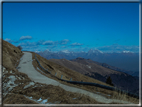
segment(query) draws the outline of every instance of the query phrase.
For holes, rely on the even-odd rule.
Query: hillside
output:
[[[98,50],[94,49],[90,49],[88,52],[84,52],[80,51],[81,52],[67,51],[69,50],[64,51],[54,52],[47,50],[39,52],[37,52],[38,54],[47,59],[65,59],[69,60],[74,59],[78,57],[81,57],[86,59],[90,59],[97,62],[101,63],[105,63],[110,65],[116,68],[113,69],[116,70],[127,73],[131,75],[132,75],[138,76],[139,66],[139,53],[125,52],[123,51],[119,53],[105,53],[104,51],[104,53]]]
[[[98,83],[104,85],[111,86],[107,84],[96,79],[91,78],[75,71],[62,66],[48,60],[36,54],[37,58],[42,66],[52,72],[50,74],[41,69],[41,68],[35,59],[35,53],[31,52],[27,52],[27,53],[23,52],[13,45],[5,41],[3,41],[3,45],[2,43],[3,49],[2,56],[3,60],[2,64],[3,68],[3,81],[2,79],[3,87],[3,103],[6,104],[85,104],[83,103],[90,104],[97,104],[108,103],[112,104],[117,103],[125,103],[124,100],[133,103],[138,103],[138,99],[129,96],[124,94],[121,95],[120,93],[93,86],[91,86],[77,85],[64,82],[51,75],[52,73],[54,76],[56,72],[57,74],[56,76],[60,78],[62,74],[63,75],[63,79],[70,80],[71,77],[73,81],[81,81]],[[84,93],[85,94],[81,94],[78,92],[74,92],[68,91],[61,87],[66,86],[80,90],[84,90],[86,92],[92,93],[92,95],[98,96],[106,100],[105,101],[101,100],[94,99],[94,96],[91,97]],[[40,78],[41,75],[45,78],[54,80],[62,85],[47,84],[47,83],[51,81],[46,81],[38,82],[34,81],[34,75],[32,78],[32,74],[35,74],[38,73],[39,77],[39,79],[37,75],[37,80],[43,80],[43,78]],[[29,68],[33,68],[34,69],[34,73],[31,72]],[[31,55],[31,60],[30,57],[26,59],[26,55]],[[123,100],[120,102],[118,102],[114,99]],[[25,68],[21,67],[25,66]],[[25,71],[23,70],[28,69]],[[32,64],[33,66],[30,65]]]
[[[110,69],[102,66],[103,65],[98,65],[97,62],[95,62],[89,59],[85,59],[80,57],[77,58],[72,60],[60,59],[49,59],[52,61],[68,68],[78,72],[85,75],[101,81],[104,82],[106,82],[106,78],[109,76],[110,76],[114,85],[119,88],[125,90],[136,93],[138,94],[139,88],[138,90],[139,84],[139,80],[132,76],[128,74],[121,72]]]

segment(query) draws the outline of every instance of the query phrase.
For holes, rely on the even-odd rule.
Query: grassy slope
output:
[[[24,97],[24,95],[31,97],[31,95],[34,99],[38,99],[41,97],[44,99],[50,97],[49,102],[53,103],[56,101],[60,101],[60,103],[65,104],[73,104],[78,103],[82,104],[86,103],[98,104],[100,103],[91,98],[81,94],[68,92],[57,86],[43,84],[37,83],[36,82],[34,86],[30,86],[29,88],[23,89],[23,87],[31,82],[32,82],[28,77],[26,74],[22,73],[19,72],[16,68],[19,63],[21,56],[22,58],[23,53],[16,47],[9,43],[5,41],[3,41],[3,57],[2,55],[3,60],[3,64],[2,64],[6,69],[8,71],[7,73],[3,73],[4,77],[3,79],[3,83],[8,83],[5,81],[8,81],[7,78],[12,75],[16,77],[17,79],[14,83],[18,85],[11,91],[6,95],[8,96],[3,97],[3,103],[6,104],[35,104],[37,103]],[[62,74],[64,75],[63,79],[70,79],[72,76],[72,79],[76,81],[81,80],[88,82],[94,82],[102,84],[106,85],[105,84],[105,83],[87,77],[81,74],[58,65],[47,60],[38,55],[37,56],[37,57],[41,63],[42,66],[46,68],[46,67],[54,74],[56,71],[58,75],[56,75],[60,77],[61,73]],[[68,84],[70,83],[61,82],[63,83],[72,86],[77,87],[93,92],[98,92],[114,95],[118,96],[117,95],[117,94],[118,93],[107,90],[91,86],[76,85]],[[33,66],[34,64],[35,68],[39,67],[36,61],[33,61]],[[48,75],[49,77],[58,81],[60,81],[50,75]],[[32,53],[33,55],[33,60],[34,58],[34,53]],[[79,98],[75,100],[73,98]],[[10,72],[11,70],[12,72],[12,73]],[[23,79],[18,79],[21,78]],[[15,53],[14,51],[15,49]]]
[[[51,103],[55,103],[53,102],[58,101],[62,104],[76,104],[80,103],[81,104],[85,103],[100,104],[100,103],[89,97],[76,93],[74,93],[68,92],[57,86],[35,83],[35,85],[28,87],[30,88],[22,89],[31,82],[33,82],[28,77],[26,74],[19,72],[16,68],[19,63],[21,56],[22,58],[23,53],[16,47],[9,43],[5,41],[3,41],[3,64],[2,64],[6,69],[3,73],[3,84],[7,84],[9,80],[7,78],[12,75],[16,77],[14,84],[16,84],[19,86],[14,87],[13,90],[9,91],[7,95],[5,96],[3,96],[3,104],[38,104],[34,101],[30,100],[23,96],[25,95],[31,97],[31,96],[35,99],[37,100],[42,97],[42,99],[46,99],[49,97],[51,98],[47,100]],[[2,91],[5,92],[8,88],[5,90]],[[79,98],[75,100],[73,98]],[[15,49],[15,53],[14,51]]]
[[[14,68],[18,65],[18,61],[19,62],[21,57],[22,57],[23,54],[21,50],[13,45],[5,41],[3,41],[2,46],[2,65],[6,68],[13,70],[17,70]]]
[[[74,71],[62,66],[48,60],[44,58],[37,54],[36,53],[37,58],[39,61],[41,65],[42,66],[46,69],[48,69],[54,76],[56,71],[57,74],[59,75],[56,75],[56,76],[60,78],[61,76],[62,75],[63,75],[63,79],[69,80],[71,77],[73,81],[78,81],[83,80],[85,82],[91,82],[98,83],[100,84],[109,86],[109,85],[105,83],[100,81],[86,76],[80,73]],[[123,94],[122,96],[119,92],[117,92],[113,91],[97,87],[93,86],[81,85],[74,85],[69,83],[63,82],[54,77],[47,73],[47,75],[45,75],[60,82],[64,84],[80,88],[84,89],[88,91],[96,93],[97,92],[99,92],[103,94],[107,94],[111,95],[110,97],[106,96],[105,97],[118,99],[123,100],[130,101],[136,103],[138,103],[138,99],[134,98],[128,96]],[[36,68],[36,67],[40,68],[40,67],[35,60],[33,62],[34,67]],[[35,58],[35,53],[31,53],[33,54],[33,58],[34,60]],[[46,74],[46,71],[45,72]]]

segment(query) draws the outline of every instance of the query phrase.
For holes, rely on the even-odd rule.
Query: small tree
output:
[[[111,77],[110,76],[106,79],[106,83],[110,85],[114,86],[112,83]]]
[[[22,50],[22,47],[20,46],[16,46],[21,50]]]

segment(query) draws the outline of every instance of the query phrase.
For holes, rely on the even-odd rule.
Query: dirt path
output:
[[[20,62],[18,66],[19,70],[18,68],[19,72],[21,72],[27,74],[30,79],[36,82],[43,83],[48,85],[50,84],[55,86],[59,86],[58,85],[62,88],[67,91],[79,93],[81,93],[85,95],[87,95],[99,102],[106,103],[116,102],[117,103],[129,103],[130,105],[130,102],[117,100],[115,99],[111,100],[113,99],[108,99],[102,96],[88,91],[81,89],[69,86],[62,84],[59,82],[49,78],[45,76],[40,73],[33,67],[32,62],[32,54],[28,52],[24,52],[24,55],[22,57]]]

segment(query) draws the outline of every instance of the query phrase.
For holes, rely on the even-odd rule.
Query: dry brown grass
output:
[[[13,94],[8,94],[6,98],[3,102],[5,104],[39,104],[33,101],[28,99],[22,95],[21,94],[17,94],[11,93]]]
[[[3,79],[4,82],[8,76],[13,75],[18,79],[14,83],[19,85],[17,86],[3,98],[3,103],[6,104],[35,104],[37,103],[24,97],[24,95],[31,96],[36,99],[39,99],[40,97],[45,98],[51,97],[48,101],[53,103],[56,101],[60,101],[61,104],[100,104],[100,103],[89,97],[81,94],[76,93],[72,93],[64,90],[58,86],[55,86],[37,83],[34,85],[38,87],[30,86],[29,88],[23,89],[25,85],[29,84],[31,81],[26,74],[22,73],[19,72],[16,68],[20,61],[21,56],[22,58],[23,53],[16,47],[5,41],[3,41],[3,65],[6,69],[8,71]],[[64,67],[61,66],[57,64],[47,60],[37,55],[37,57],[41,64],[44,68],[49,69],[54,75],[56,71],[57,73],[57,77],[61,78],[61,75],[63,75],[63,79],[69,80],[71,77],[73,81],[78,81],[82,80],[86,82],[93,82],[109,86],[109,85],[102,82],[83,75],[81,74]],[[93,86],[77,85],[72,84],[64,82],[47,73],[46,77],[47,76],[64,84],[75,87],[81,88],[88,91],[96,93],[97,92],[113,95],[113,94],[117,96],[116,92],[108,90]],[[37,67],[40,68],[36,61],[33,61],[33,65],[37,70]],[[31,53],[33,54],[33,59],[35,59],[35,53]],[[24,78],[21,80],[17,78],[22,77]],[[73,98],[79,98],[74,100]],[[10,73],[11,70],[13,74]],[[106,97],[108,96],[103,95]],[[14,51],[15,49],[15,53]]]
[[[123,101],[127,101],[131,102],[135,104],[139,104],[139,99],[137,98],[131,97],[125,93],[117,92],[114,94],[113,93],[111,99],[118,99]]]
[[[20,59],[24,53],[22,53],[22,51],[18,48],[11,44],[3,40],[2,45],[3,49],[2,54],[2,65],[6,68],[13,70],[15,70],[17,66],[19,63]]]
[[[54,76],[56,71],[58,75],[55,75],[59,78],[60,78],[62,74],[63,75],[65,80],[70,80],[71,77],[73,81],[78,81],[83,80],[85,82],[92,82],[108,86],[111,86],[107,84],[95,79],[91,78],[79,73],[69,69],[61,66],[46,59],[42,57],[37,54],[36,53],[37,58],[39,61],[42,67],[44,67],[44,68],[49,70]],[[77,83],[77,85],[64,82],[56,78],[45,71],[45,73],[48,75],[42,74],[48,77],[56,80],[64,84],[71,86],[76,87],[92,92],[94,92],[94,93],[98,92],[103,93],[101,94],[107,98],[116,99],[127,101],[129,101],[133,103],[137,104],[139,103],[139,99],[131,97],[125,94],[121,94],[120,92],[114,91],[109,90],[101,88],[94,86],[82,85],[78,85]],[[35,60],[33,62],[33,64],[35,68],[37,67],[41,69],[43,71]],[[32,53],[33,57],[33,59],[35,59],[35,53]],[[107,95],[111,95],[112,96],[107,96]],[[38,69],[36,70],[40,72]]]
[[[54,103],[56,101],[61,101],[59,102],[63,104],[67,104],[82,103],[80,104],[87,103],[92,103],[96,104],[100,103],[91,98],[87,96],[82,95],[77,93],[73,93],[66,91],[61,88],[57,86],[48,85],[44,84],[36,83],[37,87],[31,86],[25,89],[24,90],[25,85],[29,84],[31,81],[26,74],[19,72],[16,68],[20,61],[21,56],[22,58],[23,53],[16,47],[5,41],[3,41],[3,65],[6,69],[7,73],[4,73],[3,82],[8,83],[5,81],[8,81],[8,77],[12,75],[16,77],[17,80],[14,83],[19,85],[15,87],[4,97],[3,98],[3,104],[38,104],[34,101],[30,100],[25,97],[24,96],[24,95],[31,96],[36,99],[39,99],[40,97],[45,98],[51,97],[49,100],[49,101]],[[73,99],[74,97],[78,98],[80,98],[75,100]],[[12,72],[12,73],[10,72],[11,70]],[[52,70],[52,67],[51,68]]]
[[[37,103],[24,97],[24,95],[32,97],[37,100],[42,97],[42,99],[48,99],[46,98],[50,97],[49,101],[50,103],[54,103],[55,101],[59,101],[60,104],[88,104],[100,104],[102,103],[98,102],[91,98],[87,96],[81,94],[69,92],[64,90],[58,86],[48,85],[39,83],[35,83],[35,85],[25,89],[24,88],[25,85],[29,84],[31,81],[26,74],[18,72],[18,70],[14,71],[13,72],[12,70],[13,74],[10,73],[10,69],[5,75],[5,78],[2,79],[4,80],[11,75],[13,75],[18,78],[17,79],[15,82],[15,84],[20,84],[14,88],[13,89],[10,93],[5,96],[7,97],[3,97],[3,104],[37,104]],[[25,79],[20,80],[19,81],[18,77],[22,77]],[[77,99],[72,99],[74,98],[79,98]],[[22,83],[24,84],[21,84]]]
[[[42,95],[42,99],[48,99],[48,102],[53,103],[55,103],[57,100],[57,105],[58,103],[63,104],[85,104],[83,103],[87,104],[86,103],[90,104],[88,103],[95,104],[102,104],[89,97],[81,94],[75,93],[70,92],[66,91],[58,86],[48,85],[44,84],[36,83],[33,87],[32,89],[32,87],[26,89],[27,90],[22,90],[19,92],[23,95],[25,95],[32,96],[33,98],[38,100]],[[78,99],[73,99],[73,98],[77,98]],[[37,87],[34,87],[36,85]]]
[[[52,71],[51,72],[54,76],[56,72],[57,73],[56,77],[61,78],[61,75],[63,75],[63,78],[61,79],[70,80],[71,77],[72,79],[72,81],[81,81],[81,80],[85,82],[89,82],[96,83],[112,87],[112,86],[100,81],[89,77],[75,71],[71,70],[67,68],[57,64],[46,59],[37,54],[36,53],[37,58],[39,61],[42,67],[45,67],[43,68],[50,70],[48,71]],[[33,54],[33,59],[35,59],[35,53],[31,53]],[[33,64],[35,64],[40,68],[36,63],[37,62],[33,61]],[[46,71],[45,72],[46,74]]]

